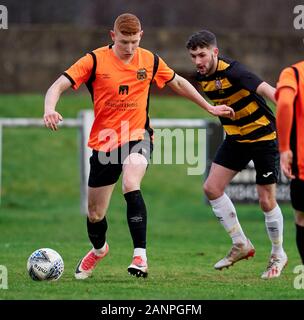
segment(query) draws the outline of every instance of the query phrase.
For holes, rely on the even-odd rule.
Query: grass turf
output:
[[[262,281],[260,275],[267,263],[270,245],[265,229],[263,214],[257,205],[237,205],[239,218],[245,231],[256,247],[257,253],[254,259],[237,263],[234,267],[220,272],[213,269],[213,264],[225,255],[230,245],[229,238],[216,220],[201,194],[201,176],[187,176],[185,165],[151,165],[144,179],[142,188],[148,210],[148,252],[150,273],[148,279],[139,279],[128,276],[126,269],[131,260],[132,246],[126,220],[125,205],[120,180],[113,194],[108,215],[108,238],[110,252],[106,259],[98,266],[91,279],[76,281],[73,277],[74,269],[78,261],[90,247],[86,234],[85,217],[80,214],[79,188],[78,139],[76,129],[61,129],[55,133],[42,129],[18,129],[4,129],[2,203],[0,209],[0,264],[8,268],[8,290],[0,290],[0,299],[200,299],[302,299],[302,290],[295,290],[293,284],[295,276],[292,269],[301,262],[296,251],[292,209],[287,205],[282,206],[285,218],[285,248],[289,257],[289,264],[281,277],[272,281]],[[33,282],[26,273],[26,261],[31,252],[40,247],[49,247],[58,251],[65,260],[65,272],[58,282]],[[0,97],[0,117],[42,117],[43,97],[38,95],[23,95],[17,96],[5,95]],[[199,108],[181,98],[152,97],[151,102],[151,117],[197,118],[207,116]],[[65,95],[60,102],[59,109],[65,117],[76,117],[79,110],[90,106],[90,97],[79,95]]]

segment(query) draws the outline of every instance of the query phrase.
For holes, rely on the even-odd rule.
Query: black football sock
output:
[[[297,224],[296,225],[296,242],[299,253],[301,257],[302,262],[304,265],[304,227]]]
[[[127,217],[129,228],[133,241],[134,248],[146,248],[146,240],[147,220],[147,216],[146,207],[140,190],[135,190],[124,194],[125,199],[127,203]]]
[[[95,249],[100,249],[104,246],[106,239],[107,223],[106,218],[105,216],[102,220],[95,223],[90,222],[88,217],[87,220],[87,229],[89,238],[92,244]]]

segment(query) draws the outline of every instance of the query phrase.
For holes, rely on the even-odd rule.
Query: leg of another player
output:
[[[225,192],[224,193],[226,187],[238,172],[224,167],[218,164],[212,163],[209,175],[203,187],[206,195],[209,200],[215,215],[229,234],[232,239],[232,243],[242,243],[244,244],[248,241],[241,227],[237,217],[236,210],[232,202]]]
[[[304,202],[303,198],[304,186],[304,181],[299,179],[293,179],[291,180],[290,189],[290,193],[292,206],[295,211],[296,236],[296,242],[299,253],[301,257],[302,262],[304,265]]]
[[[214,265],[214,268],[218,270],[232,266],[237,261],[254,256],[255,250],[249,239],[247,239],[242,229],[237,217],[236,210],[232,202],[225,192],[224,192],[226,187],[238,172],[224,167],[220,165],[213,163],[208,177],[204,185],[204,191],[211,204],[214,213],[232,239],[233,245],[228,254]]]
[[[283,248],[283,216],[281,210],[276,201],[276,184],[268,184],[266,185],[257,185],[257,191],[258,193],[260,206],[264,213],[265,217],[265,223],[267,232],[270,240],[272,244],[271,256],[266,271],[262,274],[262,278],[267,279],[279,276],[282,270],[287,263],[287,257],[285,252]]]
[[[145,174],[148,162],[144,156],[138,153],[131,153],[124,162],[123,167],[122,187],[127,206],[127,217],[129,229],[132,237],[134,249],[132,262],[128,269],[129,273],[133,275],[146,277],[147,275],[146,237],[147,223],[147,213],[145,203],[140,189],[141,181]]]
[[[296,240],[298,251],[300,255],[302,262],[303,265],[304,263],[304,212],[298,211],[296,209],[295,214],[296,233]]]
[[[276,201],[276,184],[269,184],[267,185],[257,185],[257,191],[259,199],[259,204],[264,213],[265,217],[265,223],[268,235],[270,240],[272,244],[272,252],[270,253],[281,256],[284,254],[283,245],[283,216],[281,210]]]

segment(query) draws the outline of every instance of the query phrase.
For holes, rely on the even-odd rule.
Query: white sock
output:
[[[147,261],[146,250],[147,249],[141,248],[134,248],[134,250],[133,257],[137,256],[141,256],[141,258],[145,261]]]
[[[214,213],[225,229],[229,234],[232,239],[232,243],[247,243],[247,239],[242,229],[237,217],[236,210],[232,202],[225,192],[222,196],[214,200],[209,200],[212,207]]]
[[[98,249],[93,248],[93,251],[95,255],[99,256],[103,254],[105,252],[107,243],[106,241],[102,248]]]
[[[275,208],[268,212],[264,212],[265,216],[265,223],[267,232],[270,240],[271,240],[272,244],[272,252],[270,253],[275,254],[281,256],[284,254],[283,245],[282,247],[283,241],[283,216],[280,208],[277,204]]]

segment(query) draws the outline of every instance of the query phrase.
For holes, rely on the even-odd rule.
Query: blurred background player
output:
[[[131,14],[123,14],[116,18],[113,30],[109,32],[114,43],[95,50],[80,59],[60,76],[48,90],[45,99],[45,111],[44,116],[45,126],[56,131],[58,122],[62,120],[62,116],[54,110],[61,94],[69,88],[78,89],[82,83],[86,83],[91,93],[94,104],[95,119],[91,130],[88,146],[94,150],[90,159],[90,168],[88,196],[88,210],[87,227],[88,235],[93,247],[80,261],[76,269],[75,275],[76,279],[84,279],[90,276],[97,263],[107,255],[109,247],[106,241],[107,222],[106,213],[115,184],[122,172],[122,189],[127,205],[127,219],[134,246],[132,263],[128,266],[128,272],[133,275],[146,277],[148,273],[146,246],[147,213],[145,203],[140,189],[141,181],[145,173],[153,147],[152,140],[153,131],[149,123],[148,109],[150,83],[154,82],[162,89],[166,84],[179,94],[188,98],[213,115],[230,117],[234,115],[233,109],[224,105],[215,108],[204,99],[188,81],[178,75],[166,65],[163,60],[149,51],[138,47],[143,34],[139,19]]]
[[[283,217],[279,206],[276,201],[276,186],[279,170],[279,155],[277,147],[275,124],[275,118],[262,96],[274,102],[275,88],[264,82],[238,62],[223,58],[218,56],[219,52],[215,35],[209,31],[203,30],[191,35],[186,46],[189,51],[192,61],[197,67],[197,78],[205,95],[216,104],[225,104],[232,107],[235,112],[235,119],[220,119],[226,134],[226,138],[218,150],[210,170],[209,175],[204,184],[204,191],[211,204],[214,213],[229,234],[232,239],[233,245],[227,256],[216,263],[214,267],[219,270],[230,267],[237,261],[254,256],[255,248],[244,233],[237,217],[236,210],[232,202],[225,192],[226,187],[238,172],[245,168],[248,163],[252,160],[255,166],[257,191],[260,205],[264,213],[267,232],[272,245],[271,255],[266,270],[262,274],[262,279],[267,279],[280,276],[282,270],[287,263],[287,256],[282,246],[283,240]]]
[[[303,145],[304,130],[304,60],[283,70],[278,81],[276,94],[277,102],[277,127],[279,146],[281,166],[284,173],[291,181],[290,187],[291,203],[295,211],[296,239],[297,246],[303,265],[304,263],[304,175],[304,143]]]

